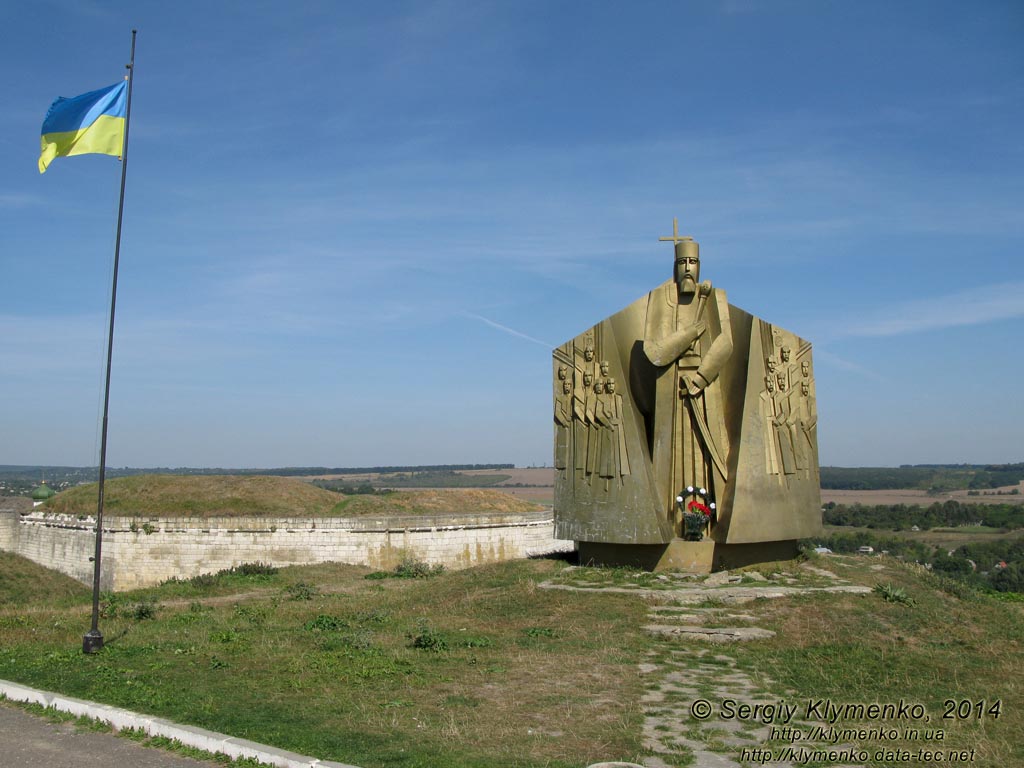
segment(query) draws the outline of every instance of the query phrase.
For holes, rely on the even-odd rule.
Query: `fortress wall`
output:
[[[10,509],[0,506],[0,550],[12,551],[14,548],[14,541],[17,529],[17,524],[18,514],[14,509]]]
[[[12,533],[6,543],[0,542],[4,550],[11,551],[46,567],[56,570],[91,585],[93,577],[93,563],[88,559],[94,555],[95,540],[94,533],[94,517],[80,521],[70,516],[59,516],[31,513],[27,516],[15,515]]]
[[[104,517],[102,589],[123,590],[153,585],[172,577],[187,578],[228,568],[242,563],[259,561],[279,566],[332,562],[359,564],[383,570],[393,568],[405,557],[454,569],[572,549],[572,542],[555,540],[551,511],[511,515],[473,514],[376,519],[327,518],[186,518]],[[11,545],[3,547],[87,583],[92,583],[92,565],[89,561],[94,545],[95,518],[33,513],[18,519]],[[4,541],[0,522],[0,545]]]

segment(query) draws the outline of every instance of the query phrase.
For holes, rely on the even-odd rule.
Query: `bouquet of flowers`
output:
[[[714,518],[716,504],[712,501],[708,501],[708,493],[704,488],[696,489],[689,486],[684,493],[680,493],[676,500],[682,514],[683,522],[683,538],[692,541],[701,541],[704,535],[704,531]],[[692,499],[687,503],[685,502],[686,496],[694,496],[704,500]]]

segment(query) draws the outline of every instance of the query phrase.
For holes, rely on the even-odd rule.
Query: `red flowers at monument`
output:
[[[706,516],[710,516],[711,510],[707,506],[696,500],[691,500],[687,505],[687,509],[692,512],[692,511],[696,510],[703,513]]]

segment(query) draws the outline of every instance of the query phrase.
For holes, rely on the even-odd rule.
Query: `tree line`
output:
[[[903,465],[899,467],[820,467],[821,488],[833,490],[881,490],[910,489],[929,490],[935,492],[971,489],[989,489],[1017,484],[1024,479],[1024,463],[964,465]]]
[[[925,507],[914,505],[846,505],[829,502],[824,507],[823,520],[828,525],[905,530],[916,526],[921,529],[975,525],[1008,530],[1024,528],[1024,504],[964,504],[952,499]]]

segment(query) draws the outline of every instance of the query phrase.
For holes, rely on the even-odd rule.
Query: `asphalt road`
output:
[[[32,715],[13,705],[0,702],[0,768],[208,768],[218,764],[211,762],[201,762],[157,749],[145,747],[125,738],[118,737],[110,733],[78,731],[73,723],[57,723]]]

